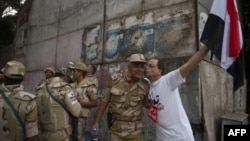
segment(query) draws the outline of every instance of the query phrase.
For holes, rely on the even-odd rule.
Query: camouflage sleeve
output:
[[[108,84],[107,88],[106,88],[102,98],[102,101],[108,103],[110,99],[111,95],[110,92],[112,85],[112,79],[110,79],[108,83]]]
[[[26,113],[27,116],[25,118],[25,123],[26,133],[26,137],[30,137],[38,135],[38,131],[37,118],[38,120],[37,113],[37,105],[35,99],[34,99],[30,101],[27,106],[26,109],[27,110]]]
[[[87,91],[87,96],[88,96],[90,100],[96,100],[97,98],[97,86],[93,84],[93,85],[88,86]]]

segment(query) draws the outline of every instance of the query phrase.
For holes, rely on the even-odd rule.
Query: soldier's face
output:
[[[52,78],[54,75],[54,73],[52,72],[53,71],[47,70],[46,69],[45,74],[46,79]]]
[[[136,78],[141,78],[145,75],[144,74],[145,63],[135,62],[134,63],[130,63],[128,67],[129,72],[131,76],[131,77]]]
[[[75,69],[70,70],[72,71],[72,75],[74,80],[75,80],[81,76],[82,75],[82,71],[77,70]]]

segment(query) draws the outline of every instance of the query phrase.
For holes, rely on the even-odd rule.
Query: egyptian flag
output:
[[[234,80],[233,85],[234,83],[233,90],[235,91],[244,84],[244,76],[242,46],[243,43],[242,38],[242,33],[238,15],[237,5],[235,0],[214,0],[207,20],[200,40],[203,44],[207,46],[216,57],[220,60],[221,66],[223,68],[230,74],[233,76]]]

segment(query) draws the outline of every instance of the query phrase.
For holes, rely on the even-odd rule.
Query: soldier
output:
[[[78,97],[79,102],[81,103],[82,109],[83,110],[85,114],[89,115],[90,109],[92,107],[98,106],[97,105],[97,89],[96,82],[91,80],[86,77],[87,70],[87,66],[84,63],[80,62],[76,62],[72,64],[74,65],[69,66],[72,71],[73,78],[75,82],[74,83],[75,91]],[[83,136],[85,131],[86,125],[86,119],[88,116],[83,117],[85,118],[79,118],[78,121],[78,130],[77,132],[78,136],[78,140],[80,141],[84,140],[84,138]]]
[[[65,67],[62,67],[60,68],[56,71],[55,76],[57,76],[61,78],[64,82],[69,83],[73,83],[73,81],[71,77],[71,70],[70,69]]]
[[[90,109],[90,113],[87,119],[85,131],[84,135],[85,137],[85,141],[90,141],[92,138],[91,131],[92,133],[92,127],[94,123],[95,115],[97,107],[94,107]],[[88,63],[87,68],[88,66],[87,77],[85,77],[96,84],[97,87],[98,85],[98,81],[96,77],[94,76],[96,72],[97,69],[95,65],[91,64],[89,64]]]
[[[43,86],[46,82],[46,80],[51,78],[54,77],[55,73],[55,68],[53,67],[48,67],[44,70],[45,78],[45,79],[40,80],[40,81],[37,86],[36,89],[40,89],[40,87],[44,87]]]
[[[132,54],[129,58],[129,62],[128,68],[126,73],[114,75],[109,82],[107,89],[101,101],[97,111],[96,118],[93,128],[99,128],[100,122],[102,115],[108,105],[109,120],[110,124],[111,141],[142,141],[142,128],[143,106],[147,108],[148,106],[148,99],[147,99],[149,88],[148,82],[144,79],[143,79],[145,63],[146,63],[144,56],[141,54]]]
[[[0,127],[1,127],[0,132],[1,141],[25,141],[23,140],[32,141],[39,141],[38,135],[37,116],[37,105],[35,100],[36,96],[30,93],[23,91],[23,87],[21,84],[24,78],[25,70],[25,66],[21,63],[17,61],[9,61],[2,70],[4,77],[4,82],[0,86],[0,116],[1,114]]]
[[[85,116],[82,112],[81,106],[76,97],[71,85],[65,82],[59,77],[55,76],[57,77],[48,78],[43,87],[41,87],[36,91],[37,95],[38,113],[38,119],[41,132],[41,140],[44,141],[69,141],[71,138],[72,130],[71,121],[71,117],[74,116],[74,117],[87,116],[87,113]]]

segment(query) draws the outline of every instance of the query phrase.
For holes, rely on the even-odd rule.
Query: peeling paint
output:
[[[97,25],[97,26],[90,28],[86,28],[84,33],[83,34],[83,41],[81,57],[85,62],[98,61],[99,63],[98,57],[99,59],[101,57],[101,53],[99,51],[101,47],[100,48],[101,38],[101,29],[100,25]]]
[[[186,46],[185,45],[184,41],[192,39],[194,42],[194,38],[190,36],[190,30],[194,28],[194,24],[190,24],[193,20],[192,16],[189,15],[194,11],[188,9],[184,9],[176,12],[173,14],[168,14],[160,13],[156,11],[146,13],[141,16],[133,15],[129,17],[123,17],[117,21],[110,21],[107,27],[106,39],[106,43],[104,48],[105,52],[104,60],[109,62],[115,60],[117,61],[125,59],[127,54],[138,52],[143,53],[146,57],[150,57],[157,56],[162,58],[164,57],[168,57],[167,54],[171,54],[170,51],[174,51],[175,48]],[[162,16],[156,17],[155,14],[159,15],[161,14]]]

